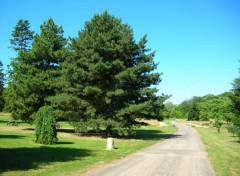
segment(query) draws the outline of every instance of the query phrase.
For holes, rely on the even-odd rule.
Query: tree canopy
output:
[[[105,128],[109,136],[115,130],[120,134],[126,134],[134,126],[136,117],[157,118],[161,106],[162,106],[164,98],[159,98],[154,94],[158,91],[150,86],[160,83],[160,74],[153,71],[158,67],[153,61],[154,53],[146,48],[147,38],[145,35],[137,44],[134,40],[133,35],[133,31],[128,25],[123,23],[120,19],[114,17],[107,12],[102,13],[104,14],[94,16],[91,20],[85,23],[84,29],[80,31],[77,38],[72,38],[69,48],[70,53],[63,64],[63,76],[58,82],[60,87],[63,87],[58,95],[51,99],[53,106],[58,109],[62,109],[63,113],[73,121],[76,128],[81,131],[86,127],[86,123],[90,124],[96,129],[100,127]]]
[[[91,20],[86,22],[84,28],[79,33],[77,38],[70,38],[70,42],[64,37],[62,27],[57,26],[51,18],[40,26],[40,34],[36,34],[32,37],[34,32],[30,30],[30,23],[26,20],[20,20],[14,30],[10,41],[14,50],[17,51],[17,57],[12,59],[11,65],[10,76],[5,96],[6,101],[6,109],[12,112],[13,119],[21,119],[30,122],[34,121],[36,112],[43,106],[47,105],[51,105],[55,112],[57,118],[64,118],[69,120],[73,124],[77,131],[85,131],[91,128],[95,130],[104,129],[107,135],[111,135],[115,133],[122,135],[128,134],[137,124],[136,118],[153,118],[162,119],[164,115],[161,111],[164,107],[163,103],[168,96],[156,96],[157,89],[152,86],[159,84],[161,80],[160,75],[156,70],[158,64],[153,61],[155,53],[146,47],[147,43],[147,35],[143,36],[138,42],[135,42],[132,27],[106,12],[94,16]]]
[[[11,63],[10,78],[8,87],[8,91],[6,91],[7,109],[11,111],[14,119],[20,119],[31,122],[34,120],[34,115],[38,110],[41,107],[47,104],[46,98],[55,94],[54,86],[57,76],[59,76],[59,72],[60,62],[62,62],[64,58],[62,55],[64,54],[63,51],[67,41],[63,36],[63,32],[62,27],[58,27],[53,21],[54,20],[50,19],[40,27],[41,31],[40,35],[36,34],[33,39],[32,46],[28,49],[24,49],[25,45],[20,47],[18,53],[17,57],[12,59]],[[16,27],[13,33],[13,39],[15,40],[15,34],[20,32],[16,30],[21,30],[20,33],[26,34],[33,33],[28,28],[24,28],[25,32],[21,31],[23,30]],[[17,42],[18,41],[28,40],[29,38],[21,35],[22,40],[18,38]]]

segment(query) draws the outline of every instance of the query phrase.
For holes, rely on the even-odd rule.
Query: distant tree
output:
[[[3,96],[4,89],[5,75],[3,71],[3,67],[2,69],[3,65],[1,61],[0,62],[0,112],[3,110],[5,102]]]
[[[46,144],[55,144],[57,141],[56,121],[54,111],[51,106],[42,106],[36,114],[36,126],[35,131],[36,141],[37,143]]]
[[[194,102],[190,107],[190,109],[188,115],[188,120],[199,120],[199,112],[198,107],[196,102]]]
[[[217,128],[218,133],[220,133],[220,130],[223,124],[224,123],[220,120],[222,119],[216,118],[213,124],[214,127]]]
[[[123,24],[121,20],[114,17],[107,12],[102,13],[104,14],[94,16],[90,21],[86,22],[83,30],[79,32],[78,37],[71,39],[71,43],[69,47],[70,53],[63,65],[63,72],[64,76],[58,81],[59,86],[61,90],[57,96],[50,98],[54,108],[62,110],[64,116],[69,118],[73,123],[77,130],[82,131],[88,122],[94,128],[100,125],[105,129],[107,135],[111,135],[115,132],[121,135],[125,135],[129,133],[136,123],[135,119],[140,117],[145,118],[158,118],[165,97],[160,97],[156,96],[157,89],[149,87],[160,83],[160,74],[156,72],[157,65],[153,61],[154,53],[146,48],[147,38],[145,35],[137,44],[133,36],[133,30],[127,24]]]
[[[164,118],[162,119],[170,118],[170,115],[174,108],[174,106],[171,102],[167,102],[166,104],[165,102],[163,109],[161,109],[161,116]]]
[[[14,28],[14,31],[12,33],[12,39],[10,39],[10,43],[12,44],[11,49],[12,47],[15,51],[19,51],[22,50],[26,52],[30,50],[31,46],[31,43],[33,39],[34,32],[29,30],[30,28],[30,24],[28,20],[26,20],[20,19],[17,24]]]
[[[199,97],[193,97],[193,98],[186,100],[185,100],[181,103],[178,105],[174,107],[173,111],[170,116],[177,116],[175,117],[174,118],[188,119],[197,120],[198,116],[197,118],[198,114],[197,110],[197,106],[196,104],[202,99]],[[191,118],[195,118],[193,119]]]
[[[20,50],[17,57],[11,62],[12,70],[12,74],[11,79],[9,83],[9,91],[6,92],[6,97],[11,97],[9,102],[7,108],[11,110],[14,119],[21,119],[25,121],[32,122],[34,121],[34,116],[38,109],[44,105],[48,104],[47,97],[55,95],[55,86],[57,78],[60,76],[60,64],[64,59],[65,47],[67,40],[63,36],[63,31],[62,27],[57,26],[52,19],[47,20],[49,21],[43,23],[40,27],[41,31],[40,36],[39,34],[35,35],[34,40],[32,44],[31,50],[27,50],[28,52],[24,50]]]
[[[217,119],[221,120],[228,121],[233,117],[232,108],[231,110],[232,104],[230,98],[224,94],[220,94],[220,95],[209,98],[210,97],[205,98],[202,102],[198,103],[199,115],[200,119],[203,120]]]

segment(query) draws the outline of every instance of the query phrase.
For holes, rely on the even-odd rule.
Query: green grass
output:
[[[198,131],[202,139],[208,154],[210,160],[215,171],[217,176],[239,176],[240,174],[240,144],[237,137],[233,137],[231,133],[228,133],[226,129],[221,129],[221,133],[217,133],[217,130],[214,128],[196,128]]]
[[[95,137],[80,137],[71,133],[58,132],[59,142],[55,145],[46,145],[36,144],[34,141],[34,132],[32,129],[35,125],[31,126],[25,123],[20,123],[19,126],[7,126],[6,123],[11,120],[9,114],[0,114],[0,175],[20,176],[31,175],[46,175],[50,176],[59,175],[77,175],[83,173],[88,170],[124,157],[142,148],[146,147],[170,136],[178,130],[172,127],[162,127],[162,128],[150,126],[145,126],[138,129],[135,138],[115,139],[115,145],[116,149],[111,151],[105,151],[106,143],[106,139]],[[70,127],[70,126],[61,122],[64,127]]]

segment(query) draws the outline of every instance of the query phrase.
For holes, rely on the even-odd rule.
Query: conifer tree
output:
[[[46,144],[54,144],[58,141],[57,140],[56,121],[54,111],[51,106],[42,106],[36,114],[36,126],[35,133],[36,141],[37,143]]]
[[[67,41],[63,36],[63,31],[62,27],[57,26],[51,18],[46,22],[45,22],[40,26],[41,32],[40,34],[36,34],[31,48],[28,52],[20,50],[16,59],[11,63],[12,67],[12,79],[10,85],[14,93],[14,95],[12,99],[13,105],[10,106],[12,113],[13,118],[20,119],[31,122],[34,120],[34,115],[38,110],[41,107],[48,104],[47,99],[49,96],[53,96],[55,93],[55,86],[56,80],[60,73],[60,64],[64,59],[64,48],[67,42]]]
[[[133,31],[130,26],[106,12],[102,14],[94,16],[90,21],[86,22],[83,30],[79,32],[78,37],[71,39],[71,43],[69,48],[70,52],[63,65],[63,77],[58,81],[58,85],[61,89],[57,96],[52,98],[51,101],[55,107],[61,110],[73,123],[76,128],[80,131],[90,125],[95,129],[102,127],[106,128],[106,132],[109,136],[115,131],[122,136],[129,133],[136,123],[135,119],[140,117],[145,118],[157,118],[160,109],[165,98],[156,96],[157,89],[149,87],[160,83],[160,73],[154,72],[157,67],[153,60],[155,54],[146,48],[147,38],[145,35],[137,44],[133,36]]]
[[[33,39],[34,32],[30,30],[30,24],[28,20],[26,20],[20,19],[17,24],[14,28],[14,31],[12,33],[12,39],[10,39],[10,43],[12,44],[11,49],[12,47],[15,51],[19,51],[21,50],[25,51],[25,52],[30,50],[31,46],[31,43]]]
[[[2,69],[3,65],[1,61],[0,62],[0,112],[3,110],[5,102],[3,96],[4,89],[5,75],[3,72],[3,67]]]
[[[238,134],[239,132],[238,136],[240,137],[240,78],[236,78],[234,81],[233,86],[233,96],[232,94],[231,98],[233,105],[233,110],[235,114],[235,116],[232,120],[234,125],[238,127]]]
[[[34,32],[30,30],[30,24],[28,20],[26,20],[20,19],[12,32],[12,38],[10,39],[11,47],[16,53],[17,51],[17,56],[14,58],[12,58],[8,72],[8,85],[4,92],[4,96],[5,104],[4,111],[9,112],[13,112],[12,116],[20,107],[21,105],[17,99],[17,98],[21,98],[18,95],[16,90],[18,86],[21,87],[21,78],[20,80],[21,76],[22,75],[26,74],[27,70],[22,67],[27,63],[27,61],[24,55],[31,50],[31,46]]]

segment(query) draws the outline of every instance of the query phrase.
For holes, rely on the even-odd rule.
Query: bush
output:
[[[237,134],[240,129],[236,126],[232,124],[230,126],[229,124],[227,128],[228,132],[229,132],[233,134],[234,137],[236,133]]]
[[[54,113],[54,112],[51,106],[44,106],[40,108],[36,114],[36,126],[35,131],[36,141],[37,143],[46,144],[53,144],[57,142],[57,138],[56,123],[56,119]]]
[[[220,133],[220,128],[222,127],[223,123],[218,119],[217,118],[213,124],[213,125],[216,129],[217,127],[218,133]]]

